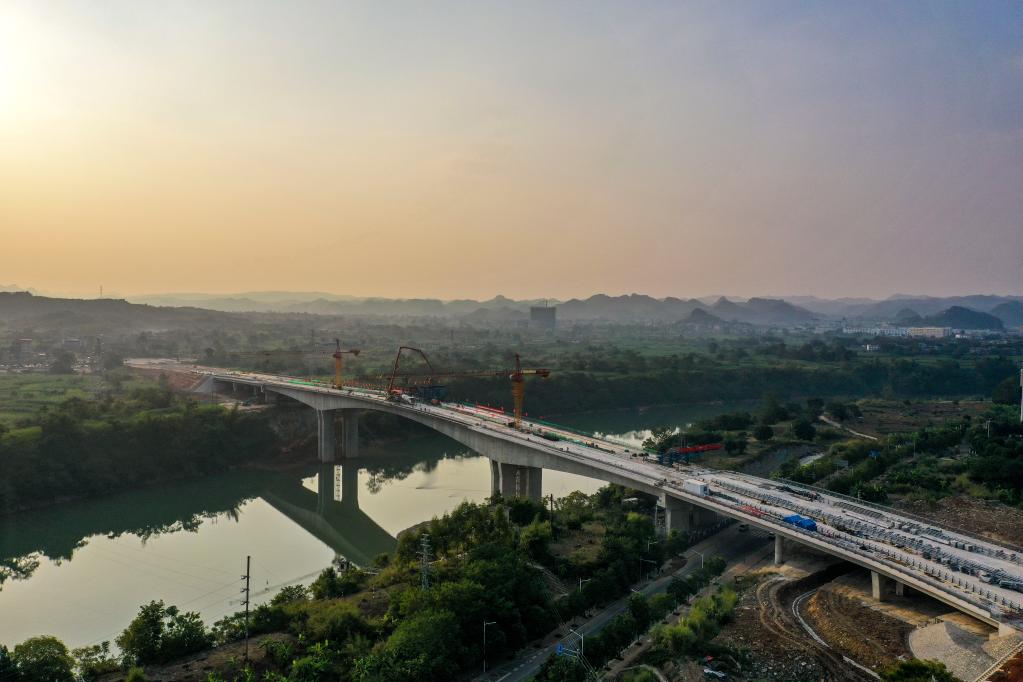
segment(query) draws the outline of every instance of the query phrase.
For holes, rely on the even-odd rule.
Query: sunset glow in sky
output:
[[[305,290],[399,297],[564,297],[637,291],[659,296],[816,294],[822,296],[1023,292],[1023,6],[1014,2],[418,2],[110,1],[0,0],[0,283],[74,294],[186,291]]]

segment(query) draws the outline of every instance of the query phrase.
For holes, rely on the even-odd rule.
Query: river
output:
[[[393,550],[400,531],[451,510],[464,500],[483,501],[489,494],[490,470],[488,461],[443,436],[425,433],[399,442],[364,446],[355,464],[306,467],[282,472],[242,471],[71,503],[0,518],[0,642],[11,646],[39,633],[55,635],[73,647],[114,640],[144,604],[155,598],[201,614],[207,624],[239,609],[246,555],[251,556],[253,604],[265,602],[284,584],[307,583],[339,556],[364,565],[379,553]],[[680,425],[743,407],[733,403],[587,413],[562,417],[559,423],[640,444],[657,425]],[[565,495],[574,490],[591,493],[604,484],[597,480],[545,470],[542,494]]]

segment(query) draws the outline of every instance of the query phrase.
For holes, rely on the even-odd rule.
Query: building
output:
[[[534,306],[530,308],[530,327],[542,331],[554,331],[556,322],[556,307],[546,306]]]
[[[854,334],[874,336],[902,337],[908,335],[908,329],[904,327],[881,326],[877,327],[856,327],[846,326],[842,328],[842,332],[846,334]]]
[[[908,336],[913,337],[936,338],[944,338],[952,335],[952,329],[947,327],[912,327],[908,329]]]

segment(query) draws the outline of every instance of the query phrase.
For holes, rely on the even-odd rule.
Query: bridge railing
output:
[[[778,478],[774,480],[799,488],[809,489],[827,496],[836,497],[866,507],[897,516],[907,517],[919,523],[947,530],[972,538],[980,539],[993,545],[1004,548],[1016,553],[1023,561],[1023,547],[999,540],[993,540],[982,536],[978,536],[976,532],[972,532],[948,523],[939,522],[905,511],[833,491],[810,484],[802,483],[783,478]]]

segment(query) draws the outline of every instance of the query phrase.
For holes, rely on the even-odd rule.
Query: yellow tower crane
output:
[[[335,371],[333,386],[336,389],[341,389],[343,386],[342,376],[343,372],[343,357],[346,353],[357,357],[361,351],[358,349],[341,350],[340,339],[335,339],[336,348],[333,354]]]

